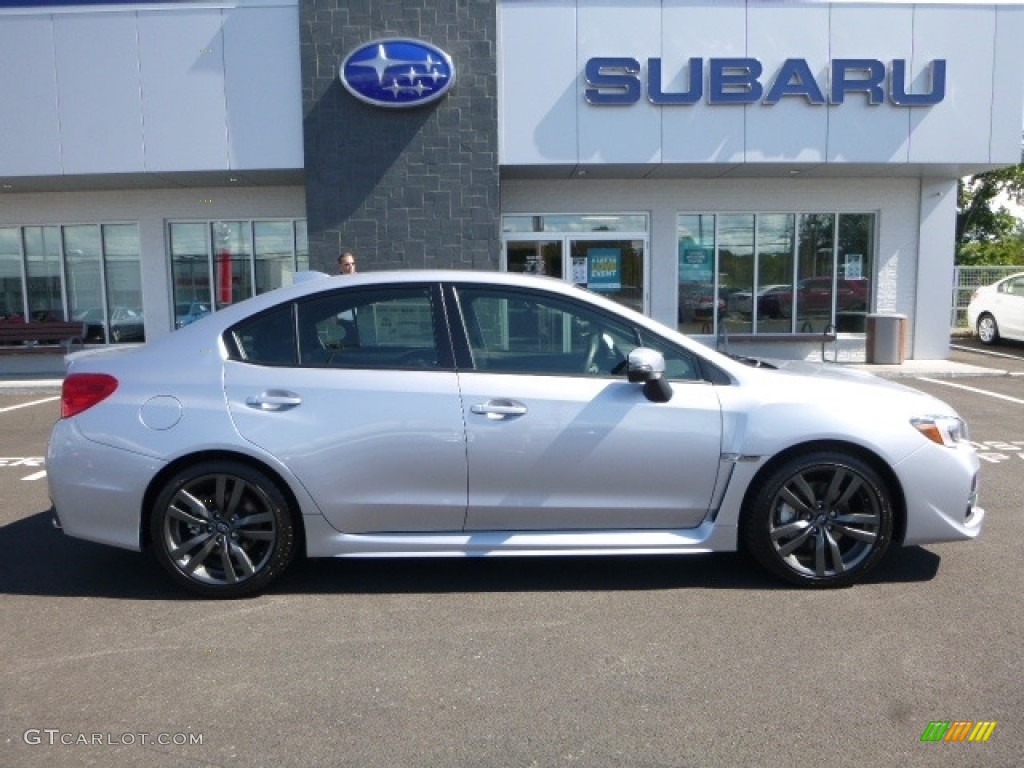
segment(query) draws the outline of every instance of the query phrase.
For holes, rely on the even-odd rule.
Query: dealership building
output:
[[[544,273],[601,292],[713,346],[732,343],[780,357],[817,357],[822,335],[835,333],[839,360],[865,360],[874,320],[900,315],[906,358],[943,359],[948,353],[958,179],[1020,162],[1024,92],[1024,3],[625,0],[267,0],[26,4],[0,0],[0,314],[5,320],[98,318],[96,344],[154,339],[206,313],[289,282],[305,268],[335,272],[339,251],[354,250],[361,269],[461,268]]]

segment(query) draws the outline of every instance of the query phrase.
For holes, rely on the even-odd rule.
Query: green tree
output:
[[[1017,165],[973,176],[958,183],[958,210],[956,239],[956,264],[968,265],[1024,264],[1024,223],[998,202],[1000,197],[1008,198],[1019,205],[1024,205],[1024,162]]]

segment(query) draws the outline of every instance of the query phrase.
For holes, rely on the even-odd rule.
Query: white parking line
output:
[[[60,396],[53,396],[38,400],[11,406],[0,408],[0,413],[40,404],[54,401],[60,399]]]
[[[46,472],[45,470],[37,472],[21,478],[24,481],[31,481],[40,479],[46,476]]]
[[[947,380],[935,379],[924,377],[917,377],[920,381],[947,386],[1003,400],[1022,405],[1024,405],[1024,399],[1017,398],[1002,394],[952,382]]]
[[[1003,358],[1013,360],[1022,360],[1021,356],[999,352],[994,350],[982,349],[954,344],[950,344],[950,348],[958,350],[992,357]]]

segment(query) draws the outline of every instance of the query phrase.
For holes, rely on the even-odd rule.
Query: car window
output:
[[[460,287],[458,296],[475,369],[487,372],[605,377],[622,375],[628,353],[642,344],[640,330],[624,320],[561,297],[524,291],[512,291],[483,287]],[[649,333],[644,343],[665,354],[668,377],[675,379],[696,379],[698,368],[693,357]]]
[[[288,303],[246,319],[232,327],[228,333],[238,353],[232,357],[254,364],[280,366],[296,366],[296,340],[292,304]]]
[[[298,303],[298,318],[300,359],[303,366],[342,368],[404,369],[413,368],[437,368],[441,366],[432,296],[430,286],[395,286],[387,289],[345,290]]]
[[[1008,280],[1005,284],[1005,292],[1009,294],[1020,296],[1024,295],[1024,277]]]

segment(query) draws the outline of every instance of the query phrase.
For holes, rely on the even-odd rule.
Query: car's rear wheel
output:
[[[287,501],[276,485],[264,474],[244,464],[228,461],[217,461],[192,466],[175,475],[159,493],[152,515],[150,531],[156,558],[177,582],[193,592],[208,597],[240,597],[260,591],[285,569],[295,554],[294,528]]]
[[[856,457],[839,452],[819,451],[791,458],[759,480],[748,498],[741,521],[740,535],[745,548],[767,570],[793,584],[820,587],[845,586],[858,580],[874,567],[883,556],[891,541],[894,514],[890,493],[875,469]]]
[[[977,321],[977,333],[979,340],[983,343],[988,345],[995,344],[999,339],[999,332],[996,320],[991,314],[985,313],[980,316]]]

